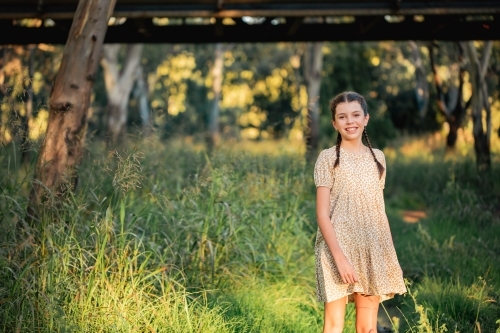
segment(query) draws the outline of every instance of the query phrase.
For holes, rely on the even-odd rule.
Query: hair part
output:
[[[368,116],[368,112],[367,103],[365,99],[362,95],[355,92],[349,91],[338,94],[330,102],[330,108],[332,116],[332,120],[335,121],[336,111],[337,105],[343,103],[358,102],[363,110],[364,116]]]
[[[336,111],[337,105],[343,103],[358,102],[362,108],[365,118],[368,114],[368,110],[366,101],[364,97],[360,94],[351,91],[347,91],[339,94],[332,99],[330,103],[330,108],[332,116],[332,120],[335,121]],[[367,134],[365,127],[363,131],[363,136],[377,166],[379,173],[379,178],[381,178],[385,170],[384,166],[378,161],[372,147]],[[334,168],[338,167],[340,162],[340,147],[342,140],[342,135],[338,131],[336,146],[336,159],[334,164]]]

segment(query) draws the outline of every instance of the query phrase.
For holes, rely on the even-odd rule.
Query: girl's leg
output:
[[[377,333],[377,317],[380,298],[379,296],[372,296],[355,293],[354,298],[356,309],[356,333]]]
[[[345,311],[347,296],[340,299],[331,302],[325,303],[324,310],[324,324],[323,333],[342,333],[344,322]]]

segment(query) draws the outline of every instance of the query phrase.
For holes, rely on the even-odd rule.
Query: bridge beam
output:
[[[475,17],[460,15],[425,16],[423,22],[416,21],[413,16],[406,16],[400,23],[391,23],[383,16],[358,16],[351,23],[329,24],[319,17],[312,20],[306,18],[288,17],[284,23],[273,25],[270,17],[261,24],[248,24],[239,19],[234,20],[235,25],[222,25],[220,20],[212,20],[216,23],[203,25],[187,24],[158,26],[149,18],[137,19],[127,19],[124,24],[108,27],[105,43],[170,43],[267,42],[324,41],[365,41],[388,40],[500,40],[500,14],[492,15]],[[66,43],[71,20],[55,20],[52,26],[29,27],[13,24],[14,20],[0,20],[0,40],[0,44],[34,44],[39,43],[62,44]]]

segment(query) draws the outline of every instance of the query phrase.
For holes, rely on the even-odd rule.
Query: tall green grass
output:
[[[426,325],[417,324],[422,314],[417,311],[411,320],[403,320],[403,327],[409,330],[408,326],[425,327],[430,332],[440,331],[440,327],[444,327],[453,332],[495,332],[498,327],[496,323],[500,316],[500,213],[498,204],[500,200],[500,181],[498,177],[498,165],[494,165],[490,174],[478,175],[472,160],[457,162],[435,162],[431,164],[414,161],[410,164],[404,163],[394,163],[386,190],[390,221],[398,221],[398,209],[422,209],[428,212],[428,217],[417,224],[393,223],[394,240],[405,275],[413,282],[412,288],[428,319],[428,323],[432,323],[432,330]],[[410,297],[403,301],[409,308],[413,307],[414,298]]]
[[[78,192],[57,205],[48,204],[37,226],[31,229],[23,222],[32,170],[19,164],[15,146],[3,147],[0,157],[0,331],[15,332],[320,332],[322,324],[322,305],[315,300],[313,247],[316,230],[311,162],[291,150],[274,153],[245,152],[235,147],[225,147],[210,153],[179,140],[162,142],[153,137],[135,143],[135,147],[110,154],[100,143],[92,143],[79,172]],[[397,251],[405,273],[411,282],[412,296],[400,297],[385,303],[388,308],[398,309],[399,332],[432,332],[442,330],[466,332],[494,332],[499,318],[500,262],[498,203],[500,186],[494,175],[479,177],[470,161],[431,164],[389,160],[386,196],[389,216]],[[417,225],[401,221],[400,209],[425,209],[430,216]],[[345,332],[354,332],[354,309],[349,306]]]

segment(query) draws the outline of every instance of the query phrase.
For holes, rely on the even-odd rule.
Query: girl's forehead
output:
[[[339,103],[336,108],[336,113],[343,112],[343,113],[348,112],[352,112],[359,111],[363,112],[363,110],[359,102],[355,101],[351,101],[353,102],[347,102]]]

